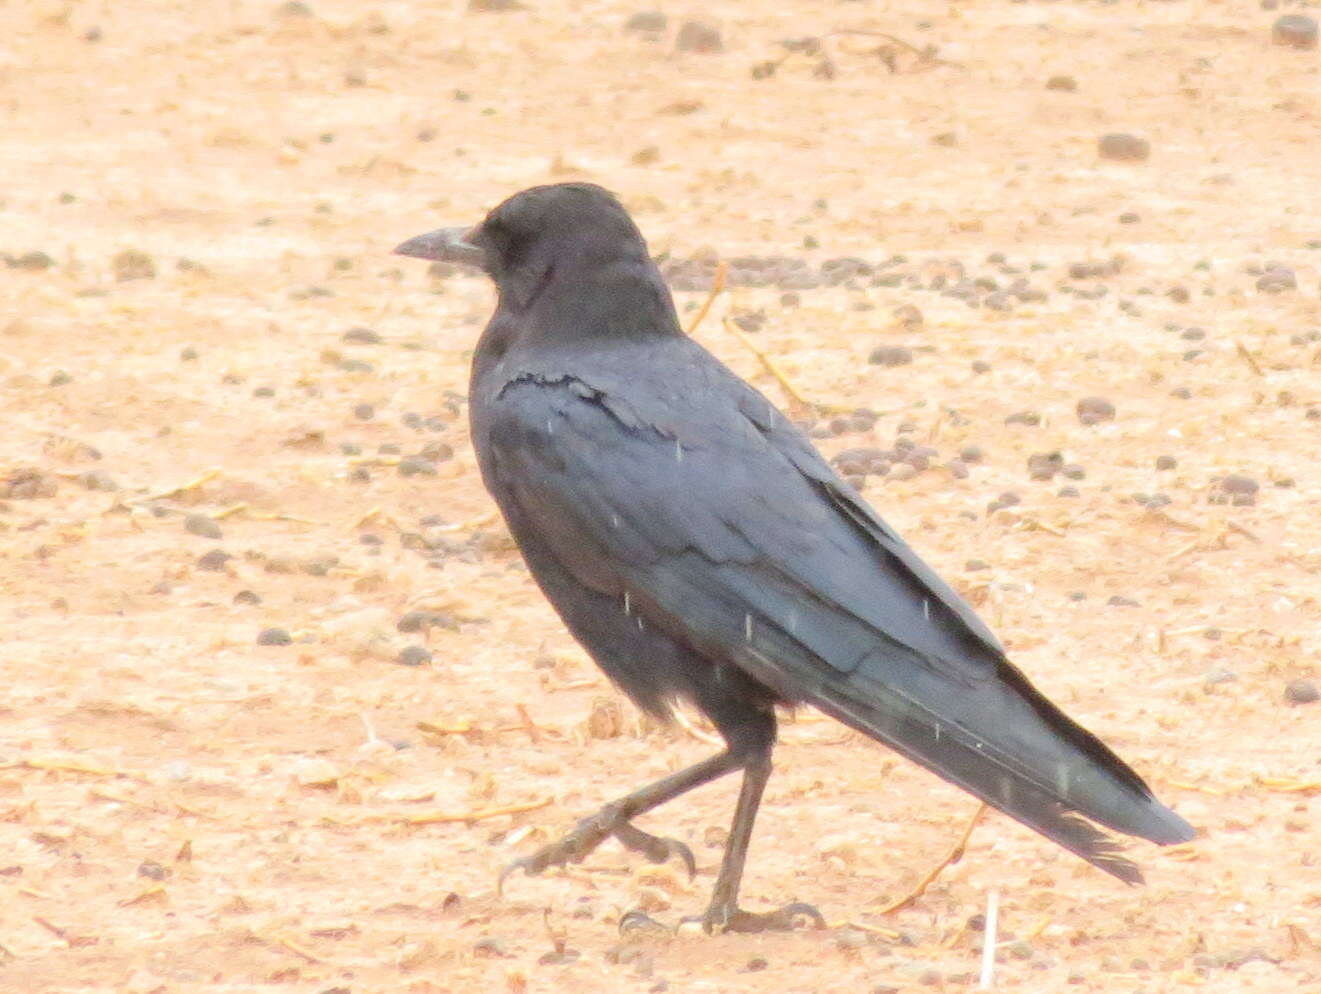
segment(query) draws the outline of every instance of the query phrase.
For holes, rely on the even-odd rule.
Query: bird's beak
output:
[[[466,264],[486,268],[486,252],[468,240],[471,230],[466,228],[441,228],[407,240],[394,249],[392,253],[429,260]]]

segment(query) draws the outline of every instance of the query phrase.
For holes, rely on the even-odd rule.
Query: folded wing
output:
[[[718,389],[662,397],[631,382],[627,391],[569,376],[526,375],[507,384],[493,409],[489,440],[493,469],[521,512],[580,583],[629,601],[627,608],[713,659],[737,665],[789,701],[808,703],[888,745],[1121,879],[1137,882],[1141,875],[1084,816],[1112,829],[1168,844],[1192,838],[1191,826],[1157,801],[1140,778],[1101,742],[1048,702],[1005,657],[1000,645],[967,604],[930,570],[759,394],[717,366]]]

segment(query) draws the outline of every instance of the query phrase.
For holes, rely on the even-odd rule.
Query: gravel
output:
[[[1289,14],[1279,17],[1272,26],[1271,34],[1273,44],[1300,49],[1315,49],[1318,43],[1318,25],[1316,20],[1310,16],[1299,14]]]
[[[433,657],[431,652],[425,647],[418,645],[410,645],[401,650],[397,658],[398,663],[405,666],[420,666],[430,663]]]
[[[1150,153],[1150,144],[1146,139],[1127,133],[1110,133],[1101,136],[1098,140],[1098,155],[1103,159],[1114,161],[1138,162],[1148,160]]]
[[[1115,406],[1108,399],[1101,397],[1087,397],[1078,401],[1076,405],[1076,413],[1079,420],[1083,425],[1092,425],[1107,421],[1113,420],[1116,414]]]
[[[188,533],[213,540],[219,540],[223,538],[223,533],[219,524],[208,516],[200,514],[188,514],[184,520],[184,528]]]
[[[286,646],[292,644],[293,640],[289,632],[283,628],[273,627],[262,630],[258,635],[256,641],[258,645],[267,646]]]

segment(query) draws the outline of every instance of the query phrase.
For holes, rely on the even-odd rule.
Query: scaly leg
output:
[[[696,919],[707,933],[733,932],[752,932],[792,929],[799,919],[811,919],[817,928],[825,926],[825,920],[818,910],[809,904],[794,902],[771,912],[755,913],[738,908],[738,896],[755,819],[771,769],[769,750],[745,765],[742,786],[723,860],[707,911]]]
[[[570,833],[529,856],[509,864],[500,875],[499,884],[501,889],[506,878],[515,871],[522,870],[529,875],[538,875],[548,867],[580,862],[606,839],[613,836],[628,848],[641,853],[654,862],[660,862],[672,855],[681,858],[692,875],[695,871],[695,861],[691,850],[681,842],[651,835],[629,824],[632,819],[684,793],[743,766],[746,758],[727,751],[650,784],[605,806],[597,812],[581,820]]]

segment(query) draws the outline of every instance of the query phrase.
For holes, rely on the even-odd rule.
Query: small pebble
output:
[[[893,465],[888,475],[889,478],[901,481],[906,481],[915,478],[918,474],[918,469],[908,462],[902,462]]]
[[[924,317],[922,313],[917,307],[910,304],[900,306],[894,310],[893,315],[897,322],[903,325],[906,330],[913,331],[922,328],[924,324]]]
[[[437,476],[437,470],[435,464],[427,459],[419,457],[410,457],[401,461],[398,466],[398,472],[401,476],[408,477],[423,475]]]
[[[1063,487],[1057,492],[1057,496],[1064,498],[1076,498],[1080,496],[1080,492],[1076,487],[1070,486]]]
[[[625,23],[623,31],[647,34],[658,34],[664,32],[668,26],[668,18],[663,12],[656,10],[635,12]]]
[[[1297,283],[1294,271],[1286,267],[1272,267],[1265,272],[1256,280],[1256,288],[1259,292],[1276,294],[1297,289]]]
[[[86,489],[92,491],[115,492],[121,489],[118,483],[104,471],[96,470],[83,473],[78,476],[78,482]]]
[[[199,557],[196,563],[197,568],[204,571],[224,571],[227,562],[232,556],[220,549],[214,549]]]
[[[398,656],[398,663],[405,666],[420,666],[431,662],[433,657],[431,652],[423,646],[417,645],[410,645],[401,650]]]
[[[1084,425],[1091,425],[1114,419],[1116,413],[1114,405],[1107,399],[1099,397],[1087,397],[1078,401],[1076,407],[1077,418]]]
[[[208,516],[200,514],[188,514],[184,520],[184,528],[188,533],[209,539],[218,540],[223,539],[223,533],[221,527],[215,520]]]
[[[1005,425],[1022,425],[1030,427],[1035,427],[1040,425],[1041,421],[1041,417],[1039,413],[1034,411],[1019,411],[1005,418]]]
[[[685,22],[681,27],[676,38],[676,50],[683,52],[692,52],[704,54],[720,53],[723,49],[721,32],[716,28],[701,22],[689,20]]]
[[[396,625],[397,630],[403,633],[426,632],[433,627],[438,627],[452,630],[456,630],[458,626],[452,617],[442,612],[422,610],[408,612],[400,617]]]
[[[1147,140],[1128,133],[1110,133],[1100,137],[1098,141],[1098,153],[1101,158],[1116,161],[1126,161],[1130,162],[1145,161],[1150,155],[1150,144]]]
[[[433,462],[445,462],[453,457],[453,449],[449,444],[439,441],[434,441],[429,443],[418,453],[418,457]]]
[[[364,403],[355,406],[353,410],[354,416],[359,420],[364,421],[368,421],[373,419],[375,415],[375,409],[373,405]]]
[[[961,450],[959,459],[965,463],[979,463],[984,459],[984,451],[978,445],[968,445]]]
[[[1286,686],[1284,692],[1284,697],[1287,702],[1294,704],[1304,704],[1313,703],[1321,699],[1321,689],[1315,681],[1304,678],[1299,678],[1289,682]]]
[[[955,459],[945,463],[945,467],[954,479],[966,479],[969,475],[969,470],[967,464],[961,460]]]
[[[292,644],[293,639],[288,631],[284,629],[274,627],[262,630],[257,637],[257,644],[265,646],[286,646]]]
[[[1077,90],[1077,81],[1072,75],[1053,75],[1046,80],[1045,88],[1049,90],[1067,92],[1073,92]]]
[[[65,385],[72,382],[72,376],[65,371],[61,370],[57,370],[51,376],[48,382],[50,386],[56,387]]]
[[[913,353],[909,348],[902,346],[879,346],[869,354],[868,359],[869,364],[894,367],[910,364],[913,360]]]
[[[159,863],[153,860],[146,860],[141,863],[137,869],[138,876],[157,881],[161,881],[167,879],[171,874],[171,870]]]
[[[55,266],[55,260],[45,252],[37,251],[29,251],[18,256],[4,255],[6,267],[16,269],[34,271],[42,270]]]
[[[1259,489],[1259,484],[1251,477],[1241,474],[1230,474],[1223,478],[1219,484],[1220,489],[1231,495],[1255,495]]]
[[[1060,472],[1066,479],[1076,480],[1086,479],[1086,471],[1084,467],[1078,464],[1069,463],[1061,466]]]
[[[979,559],[970,559],[965,564],[965,571],[972,572],[990,569],[989,563]]]
[[[1203,676],[1203,692],[1210,693],[1213,687],[1238,680],[1238,674],[1226,668],[1217,666],[1210,669]]]
[[[1162,455],[1156,458],[1155,467],[1158,471],[1166,471],[1175,469],[1178,464],[1177,459],[1171,455]]]
[[[233,603],[237,605],[245,605],[250,606],[262,603],[262,598],[254,591],[245,589],[236,593],[233,599]]]
[[[199,351],[194,346],[188,346],[181,350],[180,355],[180,360],[185,362],[198,360]]]
[[[1318,25],[1316,20],[1309,16],[1300,14],[1288,14],[1278,18],[1272,26],[1272,40],[1274,44],[1302,49],[1312,49],[1318,46]]]
[[[980,375],[988,373],[992,368],[990,364],[983,360],[974,360],[970,367],[973,373]]]
[[[121,282],[142,279],[153,279],[156,275],[156,270],[153,259],[145,253],[130,249],[122,251],[114,256],[111,261],[111,267],[116,279]]]
[[[346,331],[342,337],[344,342],[348,343],[367,344],[373,345],[380,344],[383,340],[380,334],[373,330],[365,327],[355,327]]]
[[[744,311],[736,312],[732,319],[735,325],[743,331],[750,333],[755,333],[761,331],[766,321],[766,315],[764,309],[755,311]]]
[[[1034,480],[1049,481],[1059,472],[1063,464],[1063,456],[1058,452],[1038,453],[1029,456],[1027,462],[1028,473],[1030,478]]]
[[[1107,602],[1108,606],[1127,607],[1136,607],[1140,606],[1139,602],[1131,598],[1118,595],[1113,595]]]

